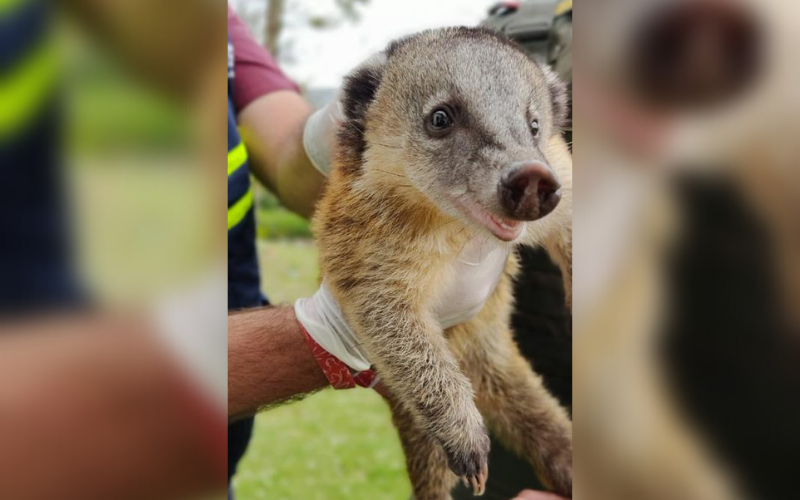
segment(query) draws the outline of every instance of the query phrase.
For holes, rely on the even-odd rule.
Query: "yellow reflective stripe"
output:
[[[558,4],[556,8],[555,15],[556,16],[562,15],[563,14],[571,10],[572,10],[572,0],[565,0]]]
[[[23,2],[28,0],[0,0],[0,15],[1,15],[10,10],[14,8]]]
[[[57,60],[54,46],[47,40],[16,68],[13,68],[7,76],[0,79],[0,136],[6,136],[14,130],[23,127],[27,121],[33,117],[43,103],[56,82]]]
[[[233,206],[228,209],[228,228],[229,230],[241,222],[249,210],[253,205],[253,192],[251,188],[245,195],[236,202]]]
[[[241,143],[232,150],[228,152],[228,174],[229,176],[241,167],[246,161],[248,157],[245,147],[243,142],[239,142]]]

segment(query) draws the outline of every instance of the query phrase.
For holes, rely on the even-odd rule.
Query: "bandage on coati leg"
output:
[[[507,326],[510,312],[510,279],[505,277],[480,314],[471,321],[448,330],[450,344],[463,370],[471,380],[476,394],[476,404],[494,433],[504,444],[528,460],[535,469],[542,482],[558,494],[570,497],[572,492],[572,426],[566,411],[545,387],[540,376],[533,371],[529,363],[520,353]]]
[[[450,492],[458,479],[447,466],[447,458],[440,444],[426,432],[416,423],[412,414],[403,407],[401,403],[394,398],[390,398],[389,402],[393,416],[393,421],[398,431],[405,455],[407,469],[413,490],[413,500],[451,500]]]

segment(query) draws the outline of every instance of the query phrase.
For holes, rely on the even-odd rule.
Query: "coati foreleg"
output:
[[[407,268],[406,274],[383,272],[374,274],[381,277],[369,281],[369,287],[356,286],[345,292],[340,285],[340,292],[347,295],[346,300],[340,300],[347,318],[391,393],[400,399],[419,427],[439,443],[445,452],[447,464],[454,473],[474,483],[474,488],[482,490],[487,473],[487,460],[490,443],[482,418],[475,404],[473,391],[469,380],[462,372],[432,312],[420,304],[419,291],[429,280]],[[409,279],[409,283],[402,283],[400,276]],[[388,280],[384,284],[375,281]]]
[[[476,396],[476,404],[494,433],[507,447],[516,451],[531,463],[543,483],[559,494],[570,497],[572,492],[572,426],[566,411],[545,387],[540,376],[533,371],[529,363],[520,353],[509,329],[511,282],[506,276],[476,319],[448,331],[450,344],[464,372],[472,381]]]
[[[450,493],[458,479],[447,465],[447,458],[441,445],[416,422],[412,414],[395,398],[390,398],[390,404],[393,416],[393,421],[397,429],[405,454],[407,470],[412,487],[414,500],[451,500]]]

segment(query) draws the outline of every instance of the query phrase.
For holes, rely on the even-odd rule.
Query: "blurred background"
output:
[[[780,0],[606,0],[579,3],[574,42],[574,174],[573,249],[574,253],[573,370],[576,492],[582,497],[597,499],[671,499],[796,498],[798,487],[793,465],[800,461],[800,341],[798,261],[800,254],[800,148],[799,71],[795,63],[800,31],[799,3]]]
[[[215,204],[207,202],[217,194],[197,159],[197,132],[192,125],[193,115],[184,104],[132,75],[130,65],[94,42],[90,34],[68,17],[60,17],[57,36],[63,60],[66,185],[77,238],[75,255],[83,277],[94,299],[107,306],[126,306],[147,301],[203,272],[212,260],[215,246],[212,220],[219,219]]]

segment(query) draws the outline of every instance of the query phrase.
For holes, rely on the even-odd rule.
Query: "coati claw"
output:
[[[482,470],[475,475],[468,476],[468,481],[466,477],[462,477],[462,482],[464,486],[471,489],[474,496],[481,496],[485,493],[486,487],[486,482],[488,477],[488,473],[484,467]]]
[[[464,486],[472,491],[474,496],[481,496],[485,493],[486,485],[486,480],[488,475],[484,466],[476,473],[461,477],[461,481]]]
[[[479,482],[480,486],[479,493],[478,491],[478,496],[482,496],[485,493],[486,489],[486,485],[488,478],[488,468],[484,467],[480,474]]]
[[[488,437],[484,432],[479,442],[478,450],[465,453],[452,452],[445,450],[448,457],[448,464],[451,469],[461,480],[465,487],[471,489],[475,496],[479,496],[484,494],[488,475],[488,455],[490,443]]]

